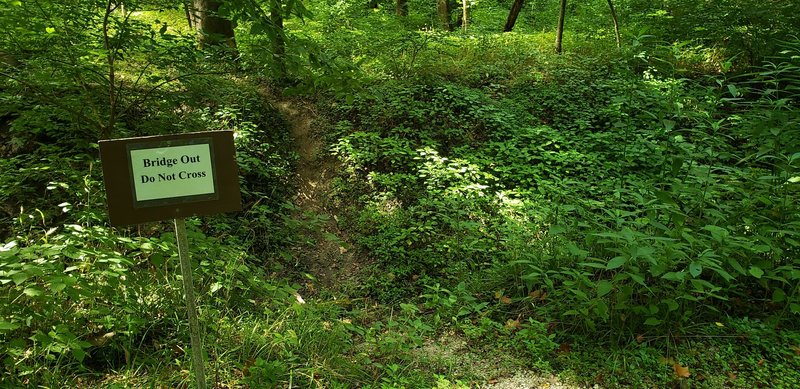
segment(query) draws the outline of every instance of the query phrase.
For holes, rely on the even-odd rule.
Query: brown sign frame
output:
[[[237,211],[241,211],[241,198],[237,165],[232,131],[208,131],[172,135],[140,137],[110,140],[101,140],[99,144],[111,226],[119,226]],[[209,143],[214,184],[214,193],[210,194],[173,197],[154,200],[136,201],[134,180],[130,154],[132,150],[180,146]]]

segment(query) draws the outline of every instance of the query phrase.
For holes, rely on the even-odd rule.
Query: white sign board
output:
[[[213,169],[210,143],[139,149],[130,150],[130,159],[135,198],[137,202],[152,200],[210,194],[215,192]]]

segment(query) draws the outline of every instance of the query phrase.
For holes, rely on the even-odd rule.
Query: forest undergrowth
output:
[[[47,3],[1,0],[0,22],[10,33],[0,39],[0,387],[189,387],[193,381],[175,238],[170,222],[110,227],[97,140],[213,129],[235,132],[243,211],[187,220],[209,380],[214,387],[439,388],[539,386],[588,387],[794,387],[800,380],[800,208],[800,40],[785,33],[798,23],[793,15],[765,19],[743,0],[701,5],[675,0],[664,11],[632,0],[616,4],[627,28],[619,49],[594,16],[608,3],[599,1],[570,8],[572,34],[565,37],[563,55],[552,54],[553,29],[539,20],[555,16],[555,2],[532,2],[538,16],[523,16],[514,32],[499,33],[508,5],[474,2],[468,31],[448,31],[437,25],[436,10],[411,1],[413,13],[398,18],[386,3],[370,9],[353,2],[288,2],[269,11],[286,19],[253,19],[253,2],[231,1],[221,14],[236,20],[236,47],[199,47],[179,4],[126,2],[127,11],[85,1]],[[710,17],[702,31],[692,27],[702,6]]]

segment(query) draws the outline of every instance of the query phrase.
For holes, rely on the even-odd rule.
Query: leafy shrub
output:
[[[784,60],[762,72],[764,79],[749,86],[648,76],[640,78],[626,69],[579,66],[552,72],[545,78],[523,82],[508,91],[471,89],[445,83],[411,87],[390,82],[340,108],[343,125],[333,150],[348,167],[350,182],[367,181],[368,185],[358,187],[362,206],[354,217],[362,235],[358,240],[391,275],[376,290],[410,280],[456,280],[472,272],[490,275],[479,288],[506,291],[518,309],[535,300],[530,294],[547,294],[546,313],[567,318],[574,328],[597,329],[599,325],[630,331],[659,326],[682,330],[698,320],[715,318],[722,312],[750,311],[746,302],[769,300],[767,311],[781,318],[798,313],[796,248],[794,206],[797,144],[794,135],[796,109],[792,104],[795,65],[789,49]],[[550,308],[570,306],[555,313]]]

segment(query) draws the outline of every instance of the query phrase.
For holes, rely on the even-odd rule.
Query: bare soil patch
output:
[[[346,281],[352,280],[359,274],[363,267],[357,255],[351,249],[352,247],[348,233],[339,227],[337,211],[331,200],[331,181],[335,175],[338,164],[326,151],[318,130],[322,126],[312,104],[297,100],[280,100],[275,104],[279,111],[284,114],[290,125],[291,135],[294,139],[295,150],[299,156],[296,174],[298,190],[293,203],[298,207],[292,217],[301,222],[308,222],[311,227],[306,240],[313,243],[296,245],[291,251],[296,263],[300,264],[306,272],[314,278],[319,286],[333,289]]]

